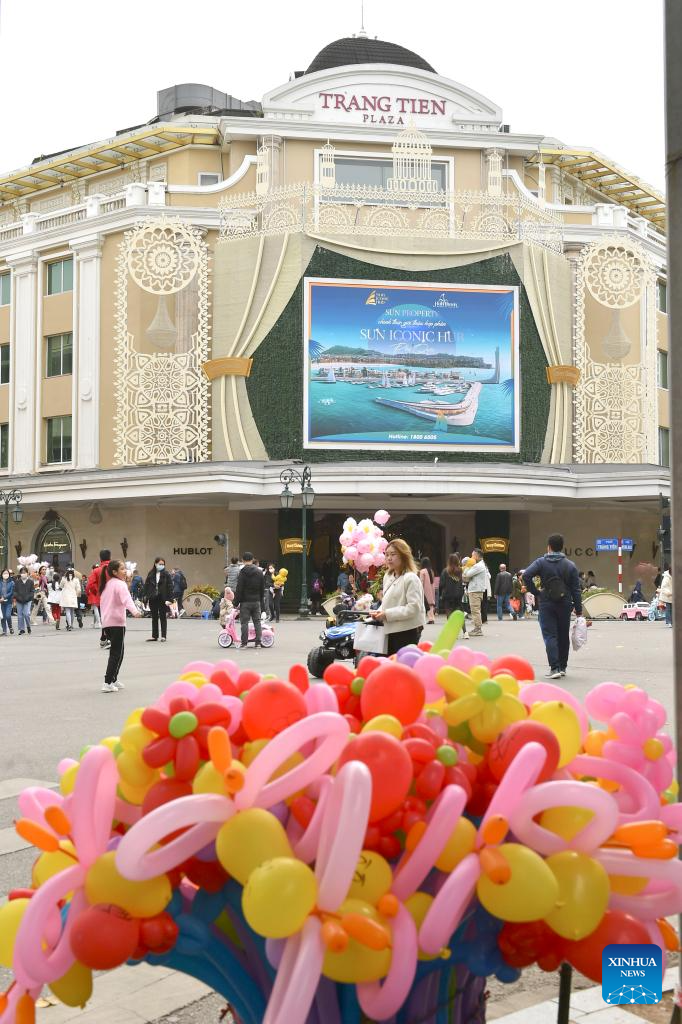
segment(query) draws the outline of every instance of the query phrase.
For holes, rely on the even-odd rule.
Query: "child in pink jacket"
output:
[[[100,611],[103,629],[110,641],[109,657],[102,692],[107,693],[116,692],[124,688],[124,684],[117,680],[124,654],[124,642],[126,627],[126,610],[136,617],[140,617],[141,613],[134,604],[126,582],[127,573],[125,563],[117,560],[112,560],[105,567],[101,574],[100,589]]]

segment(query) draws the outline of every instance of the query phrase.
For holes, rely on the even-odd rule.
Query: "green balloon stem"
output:
[[[352,693],[356,696],[360,696],[362,692],[365,683],[365,679],[362,677],[356,677],[351,681],[350,688]]]
[[[463,612],[458,610],[453,612],[449,617],[443,628],[433,644],[432,650],[440,653],[444,652],[449,653],[453,648],[462,630],[465,620],[465,616]]]

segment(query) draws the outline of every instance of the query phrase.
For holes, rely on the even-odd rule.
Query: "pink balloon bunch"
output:
[[[339,538],[344,562],[352,566],[359,572],[366,572],[372,567],[380,568],[385,562],[385,553],[388,543],[384,536],[382,528],[388,521],[391,515],[385,510],[381,509],[376,512],[373,520],[366,518],[358,522],[352,517],[348,517],[343,525],[343,531]]]

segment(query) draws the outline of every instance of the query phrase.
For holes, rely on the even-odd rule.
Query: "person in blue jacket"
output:
[[[11,617],[12,613],[15,581],[11,578],[9,570],[5,568],[2,573],[0,581],[0,610],[2,625],[2,632],[5,637],[8,632],[13,633],[12,621]]]
[[[565,676],[570,648],[570,621],[573,607],[578,615],[582,615],[582,598],[577,566],[563,554],[564,538],[559,534],[551,534],[547,542],[547,552],[524,570],[523,577],[526,587],[535,596],[539,606],[539,621],[549,664],[548,678],[557,679]],[[539,578],[540,587],[535,581]]]

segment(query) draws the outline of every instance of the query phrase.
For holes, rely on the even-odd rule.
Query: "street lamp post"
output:
[[[20,506],[23,496],[22,492],[16,488],[8,491],[0,490],[0,504],[4,505],[3,512],[4,561],[3,568],[8,568],[9,564],[9,506],[14,502],[16,506],[12,510],[12,519],[17,524],[21,523],[23,519],[23,510]]]
[[[280,495],[281,507],[288,510],[293,507],[294,499],[294,493],[289,486],[292,482],[300,486],[302,498],[302,571],[300,604],[298,618],[309,618],[307,583],[307,510],[313,507],[315,494],[311,484],[311,467],[307,465],[300,470],[289,468],[283,470],[280,475],[280,480],[284,485]]]

